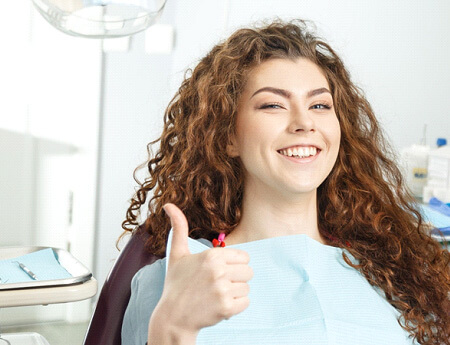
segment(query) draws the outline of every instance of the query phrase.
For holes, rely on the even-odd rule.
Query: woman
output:
[[[319,344],[449,344],[450,335],[449,296],[450,284],[449,253],[431,238],[393,160],[370,105],[361,92],[352,82],[342,62],[332,48],[309,31],[304,20],[286,23],[277,22],[258,28],[239,30],[224,42],[215,46],[184,81],[166,111],[162,136],[160,149],[147,163],[150,176],[140,187],[128,210],[124,228],[130,232],[138,223],[139,210],[153,189],[147,221],[142,226],[149,234],[148,251],[165,257],[138,272],[132,282],[132,294],[122,329],[122,343],[175,344],[242,344],[246,343]],[[220,234],[225,233],[226,248],[212,248],[211,241]]]

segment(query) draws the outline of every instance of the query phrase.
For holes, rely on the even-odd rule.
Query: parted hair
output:
[[[350,75],[336,52],[323,40],[316,35],[313,23],[301,20],[288,21],[277,20],[248,28],[239,29],[227,39],[213,47],[193,70],[188,70],[181,85],[165,111],[162,136],[148,144],[149,159],[135,171],[135,180],[139,185],[128,209],[122,226],[128,233],[138,230],[148,232],[147,250],[155,255],[164,256],[168,234],[172,225],[161,207],[166,203],[175,203],[188,218],[190,237],[212,239],[222,232],[231,233],[240,221],[244,181],[244,171],[240,157],[231,158],[225,150],[234,132],[238,102],[250,70],[268,59],[291,59],[306,58],[318,65],[329,83],[341,131],[340,149],[334,168],[317,190],[317,202],[319,230],[332,246],[345,247],[359,262],[353,263],[343,251],[343,258],[351,266],[360,271],[370,284],[383,290],[388,302],[400,312],[398,322],[420,344],[450,344],[450,256],[448,251],[430,236],[430,227],[423,221],[415,201],[406,188],[394,154],[387,141],[370,105],[361,89],[350,80]],[[136,177],[136,172],[143,168],[148,169],[148,175],[142,183]],[[140,209],[147,207],[146,220],[140,225]],[[159,141],[160,145],[155,155],[151,147]]]

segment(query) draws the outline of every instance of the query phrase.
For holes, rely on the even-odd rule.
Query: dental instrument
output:
[[[22,263],[15,261],[19,266],[28,276],[34,280],[37,280],[37,276],[27,267]]]

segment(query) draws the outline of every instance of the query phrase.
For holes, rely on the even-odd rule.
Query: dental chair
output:
[[[90,322],[84,341],[84,345],[121,345],[121,331],[124,314],[128,304],[131,293],[131,281],[136,272],[145,265],[149,265],[162,257],[154,255],[147,252],[145,248],[145,243],[148,237],[147,233],[143,231],[142,227],[139,227],[132,235],[130,239],[119,255],[106,280],[101,291],[95,310]]]

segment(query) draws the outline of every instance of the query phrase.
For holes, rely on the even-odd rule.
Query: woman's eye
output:
[[[281,109],[282,107],[282,105],[275,103],[266,103],[268,104],[264,104],[260,106],[260,109]]]
[[[314,105],[310,108],[315,109],[320,109],[318,110],[325,109],[331,109],[331,106],[327,104],[316,104]]]

